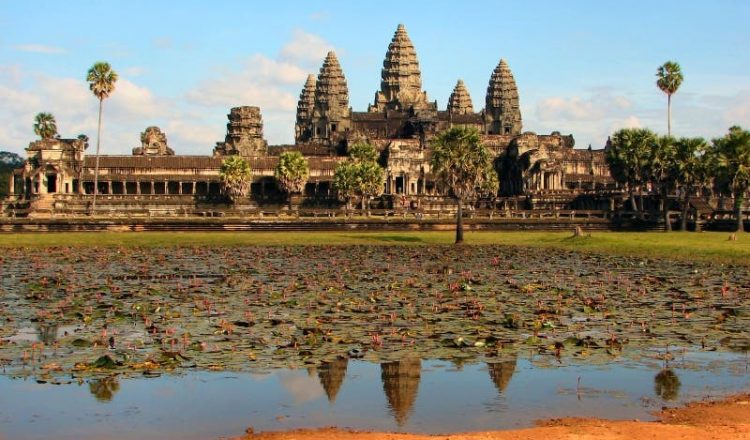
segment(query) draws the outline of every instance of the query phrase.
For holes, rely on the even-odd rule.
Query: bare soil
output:
[[[631,439],[645,440],[710,439],[723,440],[750,439],[750,394],[741,394],[721,401],[711,402],[707,401],[691,403],[681,408],[664,410],[658,414],[659,420],[654,422],[601,420],[597,419],[568,418],[540,421],[537,427],[519,430],[430,435],[402,434],[375,432],[359,432],[334,428],[307,429],[279,432],[252,433],[252,428],[248,428],[248,434],[233,440],[435,440],[509,440],[532,439],[559,439],[568,440],[601,439],[608,440]]]

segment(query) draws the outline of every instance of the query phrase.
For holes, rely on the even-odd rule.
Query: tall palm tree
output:
[[[750,131],[745,130],[738,126],[732,126],[724,137],[712,140],[717,153],[718,159],[719,172],[727,183],[730,190],[735,200],[735,214],[737,222],[737,232],[744,232],[742,213],[742,207],[747,192],[750,187]]]
[[[288,194],[288,198],[289,208],[292,209],[292,194],[302,192],[309,177],[309,170],[308,163],[300,151],[289,151],[281,154],[274,174],[281,189]]]
[[[242,157],[233,155],[226,158],[223,162],[220,171],[220,175],[224,194],[235,204],[240,197],[247,196],[249,192],[251,179],[252,175],[252,171],[249,163]]]
[[[497,176],[493,164],[493,158],[488,149],[481,143],[479,133],[475,128],[454,127],[438,134],[432,141],[433,151],[431,161],[432,174],[436,177],[436,182],[448,190],[457,201],[456,245],[463,242],[463,203],[472,201],[480,194],[489,190],[488,183],[495,185],[494,192],[498,191]]]
[[[52,139],[58,134],[56,122],[55,117],[51,113],[41,112],[36,115],[34,119],[34,133],[44,140]]]
[[[96,199],[98,192],[99,161],[102,118],[103,100],[109,97],[114,90],[118,76],[116,72],[112,70],[108,62],[96,62],[88,71],[86,79],[92,92],[99,100],[98,124],[94,181],[94,192],[92,206],[92,213],[95,213],[96,207]]]
[[[677,92],[683,80],[683,75],[679,63],[671,61],[667,61],[657,69],[657,85],[661,91],[668,95],[668,136],[671,136],[671,98],[673,94]]]

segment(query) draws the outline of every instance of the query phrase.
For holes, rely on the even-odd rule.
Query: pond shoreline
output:
[[[631,438],[657,438],[662,440],[679,439],[714,439],[718,440],[750,438],[750,394],[739,394],[718,400],[707,400],[690,403],[680,408],[666,409],[656,414],[659,419],[653,422],[610,420],[582,418],[564,418],[539,421],[537,427],[527,429],[450,434],[424,435],[377,432],[360,432],[336,428],[304,429],[285,431],[254,433],[251,426],[245,435],[231,440],[359,440],[430,440],[438,438],[446,440],[507,440],[545,438],[594,438],[608,440]]]

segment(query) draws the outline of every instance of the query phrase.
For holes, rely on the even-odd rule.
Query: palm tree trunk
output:
[[[635,212],[639,211],[638,210],[635,197],[635,192],[631,187],[629,191],[630,200],[632,209]]]
[[[683,187],[684,193],[682,203],[681,221],[680,228],[681,231],[687,231],[687,218],[689,206],[689,192]]]
[[[735,211],[737,222],[737,227],[736,232],[744,232],[744,224],[742,214],[742,207],[744,199],[742,192],[735,194]]]
[[[668,189],[666,184],[662,185],[661,197],[662,213],[665,223],[665,232],[671,232],[672,230],[671,220],[669,214],[669,206],[668,193]]]
[[[668,94],[668,136],[672,137],[671,136],[671,94]]]
[[[99,160],[102,117],[103,98],[100,98],[99,108],[98,123],[97,138],[96,155],[95,162],[94,185],[94,189],[91,215],[94,215],[96,211],[96,202],[98,191]]]
[[[464,239],[463,235],[463,199],[459,198],[458,201],[457,217],[456,230],[456,235],[455,244],[459,244],[463,243]]]

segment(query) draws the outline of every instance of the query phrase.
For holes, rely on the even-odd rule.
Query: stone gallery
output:
[[[220,169],[225,157],[239,155],[248,161],[252,169],[251,193],[245,204],[260,204],[278,201],[280,193],[274,178],[274,170],[282,151],[300,151],[308,161],[310,173],[301,201],[309,206],[336,206],[336,192],[332,185],[336,164],[346,159],[349,147],[359,142],[370,143],[380,152],[380,162],[385,171],[384,194],[380,201],[382,207],[402,198],[444,204],[452,203],[442,197],[430,172],[431,140],[437,133],[454,126],[473,127],[481,133],[481,140],[496,158],[495,163],[500,179],[499,198],[557,197],[559,207],[573,200],[581,193],[612,188],[613,184],[605,158],[605,150],[575,149],[573,136],[553,132],[545,136],[523,131],[518,89],[508,62],[502,58],[489,76],[483,109],[475,112],[467,86],[458,79],[446,106],[442,110],[423,89],[417,54],[404,26],[399,25],[388,47],[383,64],[380,87],[366,111],[353,111],[349,104],[349,93],[346,78],[334,51],[328,53],[317,76],[309,75],[301,91],[296,114],[294,145],[268,145],[263,136],[263,122],[260,108],[252,106],[232,108],[229,113],[225,140],[216,143],[211,155],[179,155],[169,146],[167,136],[157,127],[147,127],[140,137],[140,146],[133,149],[132,155],[103,155],[99,157],[98,194],[103,205],[114,211],[134,207],[178,206],[186,212],[199,203],[222,203]],[[94,192],[96,157],[86,153],[88,139],[81,137],[77,139],[47,139],[32,142],[27,149],[28,159],[23,168],[16,171],[10,189],[16,200],[31,201],[31,211],[68,212],[84,211]]]

